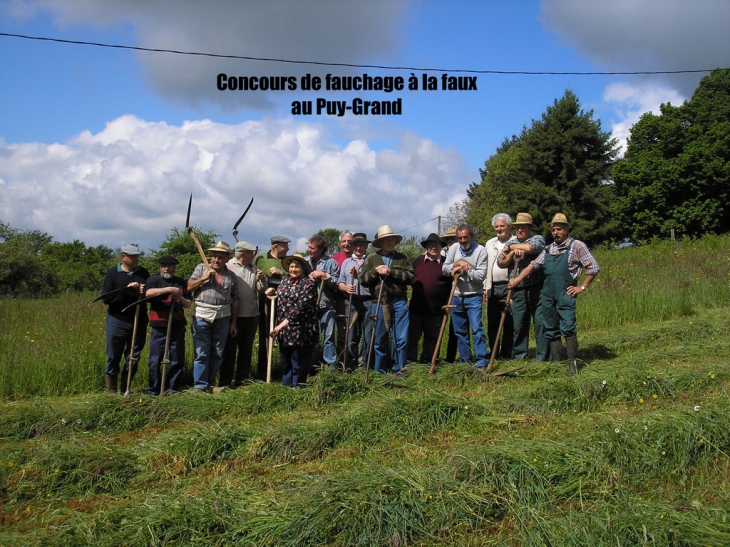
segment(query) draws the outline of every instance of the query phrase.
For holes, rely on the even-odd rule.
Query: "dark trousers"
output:
[[[225,345],[223,360],[220,370],[219,386],[230,386],[234,380],[239,385],[250,378],[254,340],[259,326],[259,316],[253,317],[240,317],[236,318],[237,332],[235,337],[229,337]]]
[[[455,335],[454,329],[453,322],[450,317],[449,321],[448,336],[446,356],[445,361],[449,363],[453,363],[456,362],[457,348],[458,347],[456,333]]]
[[[349,316],[351,320],[355,312],[357,315],[357,319],[350,329],[348,334],[347,355],[347,368],[353,370],[362,364],[363,367],[370,352],[370,343],[372,336],[374,322],[372,317],[373,303],[370,299],[363,299],[353,298],[352,305],[353,310]],[[374,357],[371,356],[369,367],[373,368]],[[349,303],[346,308],[349,309]]]
[[[515,360],[522,360],[528,357],[528,342],[531,320],[534,325],[536,341],[536,360],[543,362],[549,360],[549,347],[545,332],[541,302],[542,282],[530,287],[513,291],[513,300],[512,313],[514,325],[514,340],[513,355]]]
[[[149,351],[149,379],[148,390],[154,394],[161,393],[162,364],[165,348],[167,332],[167,327],[152,327],[150,332]],[[172,390],[178,390],[179,386],[177,384],[185,363],[185,332],[187,327],[183,324],[177,325],[173,324],[170,337],[170,362],[166,377],[165,391]]]
[[[292,387],[297,387],[301,383],[306,382],[309,364],[314,350],[313,346],[280,346],[280,358],[282,369],[282,385]]]
[[[510,311],[507,312],[501,335],[501,341],[496,340],[498,330],[505,304],[505,299],[508,291],[506,283],[493,285],[488,298],[487,307],[488,334],[490,350],[489,357],[491,359],[492,352],[497,348],[496,359],[508,360],[512,358],[514,334],[513,318]]]
[[[126,383],[133,328],[133,323],[118,319],[107,314],[106,325],[107,359],[105,375],[116,378],[119,374],[120,361],[124,360],[122,371],[122,377]],[[138,361],[146,340],[147,317],[145,312],[144,321],[140,320],[137,326],[137,330],[133,353],[134,361],[132,375],[136,373]]]
[[[430,363],[433,356],[444,315],[441,313],[436,314],[432,313],[422,314],[409,310],[408,359],[411,363],[418,361],[425,363]],[[423,342],[419,360],[418,351],[418,344],[423,335]]]

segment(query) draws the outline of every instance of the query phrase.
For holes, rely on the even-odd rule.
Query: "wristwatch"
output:
[[[582,291],[584,291],[588,288],[584,285],[580,285],[582,286],[580,287]]]

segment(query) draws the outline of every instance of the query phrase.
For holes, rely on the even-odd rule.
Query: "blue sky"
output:
[[[424,237],[437,226],[427,219],[448,214],[498,144],[537,117],[569,87],[602,122],[603,128],[623,140],[637,117],[664,102],[678,103],[689,97],[703,74],[676,76],[576,76],[477,75],[477,91],[329,92],[256,92],[215,90],[218,72],[241,76],[300,75],[410,75],[410,71],[307,66],[148,53],[0,37],[0,219],[16,228],[45,230],[61,242],[74,239],[117,247],[130,240],[154,249],[173,226],[182,227],[189,193],[195,193],[193,223],[231,240],[230,229],[252,196],[257,199],[238,236],[265,247],[270,234],[285,233],[303,250],[303,240],[325,226],[373,233],[381,223],[401,229],[420,224],[403,234]],[[168,49],[331,62],[477,70],[577,72],[711,69],[730,66],[730,13],[724,0],[702,0],[690,3],[679,0],[576,0],[452,2],[421,1],[355,2],[223,2],[135,3],[116,0],[12,0],[0,4],[0,32]],[[291,116],[291,101],[325,99],[351,102],[356,96],[366,100],[403,100],[402,116]]]

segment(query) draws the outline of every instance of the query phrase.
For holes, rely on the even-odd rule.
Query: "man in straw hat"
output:
[[[419,341],[423,335],[423,342],[419,362],[430,363],[434,352],[444,315],[443,306],[447,304],[452,283],[452,277],[443,275],[442,266],[445,259],[441,254],[442,242],[437,234],[432,233],[420,243],[426,252],[412,260],[415,274],[409,308],[409,333],[408,360],[414,362],[419,361],[418,348]]]
[[[249,379],[252,360],[253,346],[259,322],[259,308],[258,299],[264,292],[267,287],[267,278],[263,271],[257,268],[253,263],[256,247],[245,241],[238,241],[234,249],[234,257],[228,261],[227,268],[236,275],[239,296],[238,315],[236,319],[237,335],[227,340],[222,364],[220,370],[219,385],[224,386],[232,385],[233,380],[238,385]]]
[[[573,377],[577,373],[576,297],[587,290],[599,272],[599,266],[584,243],[569,236],[569,221],[563,213],[556,213],[551,222],[551,231],[554,241],[515,278],[508,283],[511,288],[515,288],[537,269],[544,270],[545,278],[542,296],[542,309],[545,328],[545,334],[550,346],[550,352],[554,361],[562,361],[562,347],[561,336],[565,338],[568,358],[568,375]],[[581,285],[577,283],[585,268],[586,275]]]
[[[549,359],[549,348],[544,329],[541,301],[541,295],[543,286],[544,274],[543,270],[536,270],[531,274],[526,276],[520,284],[513,289],[512,300],[512,315],[514,327],[514,340],[512,358],[516,360],[525,360],[528,352],[528,342],[531,319],[534,325],[536,341],[536,360],[543,363]],[[540,235],[531,233],[534,228],[532,216],[528,213],[520,212],[513,223],[516,235],[507,241],[500,256],[499,265],[503,268],[508,268],[510,277],[515,277],[515,273],[523,270],[542,252],[546,245],[544,238]]]
[[[368,255],[360,271],[359,278],[360,283],[369,288],[374,302],[377,302],[382,281],[382,295],[375,324],[374,360],[375,370],[383,374],[388,371],[389,355],[387,340],[389,328],[394,348],[394,363],[390,363],[390,370],[397,373],[407,364],[407,353],[409,321],[407,299],[407,287],[412,284],[414,277],[413,265],[406,255],[395,250],[396,245],[403,239],[401,235],[395,234],[389,225],[383,225],[378,230],[372,245],[380,250]]]
[[[194,317],[192,319],[192,332],[195,356],[193,370],[195,391],[218,391],[212,387],[222,362],[226,342],[229,335],[235,337],[237,333],[237,327],[235,319],[238,315],[239,298],[236,276],[225,266],[231,255],[229,244],[220,240],[214,247],[207,249],[211,256],[209,270],[204,263],[197,266],[188,282],[187,290],[193,294],[195,303]]]
[[[487,344],[482,321],[482,291],[487,273],[487,253],[485,248],[477,243],[472,227],[462,223],[457,229],[458,244],[450,246],[442,268],[445,275],[460,275],[454,293],[451,316],[457,338],[460,360],[464,363],[472,361],[472,355],[470,341],[470,329],[474,344],[474,362],[477,368],[483,368],[488,365]]]
[[[107,307],[106,331],[107,363],[105,373],[106,388],[108,393],[116,393],[120,362],[124,358],[124,362],[121,378],[121,392],[126,393],[127,387],[129,356],[132,351],[133,363],[132,377],[136,371],[136,365],[145,343],[148,317],[146,303],[139,306],[139,322],[134,343],[134,348],[130,347],[134,323],[137,307],[128,307],[136,302],[150,274],[144,267],[139,266],[140,251],[135,245],[124,245],[121,249],[120,262],[107,271],[103,282],[102,295],[113,294],[102,298]],[[128,308],[126,312],[121,312]]]

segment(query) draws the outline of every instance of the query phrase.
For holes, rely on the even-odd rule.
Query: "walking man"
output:
[[[318,289],[317,306],[319,324],[323,347],[322,360],[331,370],[337,369],[337,351],[335,333],[336,316],[335,301],[338,290],[338,282],[340,271],[338,264],[333,258],[327,255],[328,245],[323,236],[313,235],[308,242],[308,256],[307,260],[311,268],[310,279],[315,282]]]
[[[131,307],[125,313],[121,311],[137,301],[150,274],[145,268],[139,266],[139,249],[133,245],[124,245],[121,249],[120,262],[107,271],[103,282],[102,295],[127,287],[127,289],[109,296],[104,296],[102,300],[107,305],[106,338],[107,360],[105,374],[106,391],[110,393],[116,393],[120,361],[124,359],[121,384],[121,394],[128,390],[127,382],[130,351],[132,356],[132,378],[136,372],[138,360],[145,343],[148,318],[146,304]],[[133,349],[131,346],[136,312],[140,314]]]
[[[149,375],[148,394],[155,396],[163,392],[176,393],[179,387],[178,381],[185,364],[185,340],[186,320],[183,308],[190,308],[193,302],[186,290],[186,280],[174,274],[179,262],[174,256],[166,255],[157,260],[161,271],[159,275],[150,277],[145,286],[145,298],[157,296],[161,297],[150,302],[150,324],[151,328],[149,348]],[[170,362],[166,385],[161,385],[162,370],[160,366],[163,361],[167,339],[168,321],[172,321],[169,344]],[[177,303],[171,317],[172,303]]]
[[[519,361],[527,358],[528,350],[528,342],[531,319],[534,326],[536,345],[536,360],[543,363],[549,359],[549,347],[545,334],[541,302],[544,274],[543,270],[536,270],[513,289],[512,300],[512,316],[514,327],[513,359]],[[508,268],[509,277],[515,277],[515,270],[520,273],[542,252],[546,245],[544,238],[538,234],[531,234],[534,227],[532,216],[527,213],[518,213],[513,225],[516,235],[507,241],[500,256],[499,264],[500,268]]]
[[[198,264],[188,282],[188,290],[194,295],[195,309],[192,325],[192,330],[195,358],[193,370],[194,378],[194,390],[199,392],[214,391],[212,387],[222,362],[225,345],[229,335],[235,337],[237,333],[236,322],[231,319],[238,316],[238,289],[236,277],[226,266],[231,254],[229,245],[225,241],[220,241],[207,251],[211,253],[210,270],[203,264]]]
[[[460,274],[452,302],[451,318],[456,336],[461,363],[473,361],[478,369],[488,366],[487,344],[482,321],[482,290],[487,273],[487,253],[484,247],[477,243],[471,226],[464,224],[457,228],[458,245],[451,245],[442,268],[445,275],[453,276]],[[472,358],[470,342],[470,330],[474,345],[474,357]]]
[[[258,298],[263,294],[267,287],[267,276],[253,264],[256,247],[244,241],[239,241],[234,248],[235,256],[228,261],[227,268],[236,275],[239,299],[238,315],[235,319],[236,323],[236,335],[231,337],[227,340],[220,372],[219,386],[231,386],[234,380],[237,386],[249,379],[252,360],[253,346],[259,323],[259,311]]]
[[[552,243],[514,279],[510,280],[509,286],[515,288],[536,270],[544,270],[545,278],[541,301],[546,337],[549,343],[553,361],[562,361],[562,344],[561,337],[565,337],[568,361],[568,377],[577,374],[576,298],[587,290],[599,272],[599,266],[585,244],[569,236],[569,221],[563,213],[556,213],[551,222]],[[582,283],[577,283],[585,269],[586,275]]]

